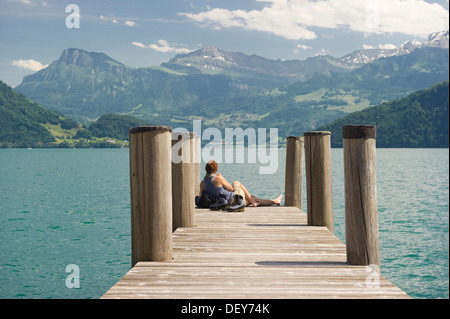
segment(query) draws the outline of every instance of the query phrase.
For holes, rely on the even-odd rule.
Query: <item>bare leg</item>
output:
[[[272,200],[261,199],[253,195],[251,195],[253,200],[257,202],[262,206],[270,206],[275,204],[279,206],[281,205],[282,195],[281,193],[280,196]]]
[[[250,195],[250,194],[246,188],[238,181],[234,181],[232,185],[233,188],[235,188],[235,185],[239,186],[244,192],[247,205],[251,204],[255,207],[261,205],[256,201],[254,200],[252,195]]]

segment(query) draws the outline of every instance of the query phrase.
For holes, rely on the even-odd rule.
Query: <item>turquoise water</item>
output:
[[[42,149],[22,150],[0,150],[0,298],[99,298],[130,269],[130,214],[128,149],[66,149],[62,150]],[[449,149],[377,149],[378,203],[382,270],[382,274],[414,298],[449,298]],[[285,150],[280,149],[277,174],[271,175],[259,175],[259,164],[220,164],[220,171],[230,180],[241,180],[251,192],[260,197],[275,197],[284,191],[284,180]],[[344,213],[342,149],[332,149],[333,171],[333,194],[336,235],[344,242]],[[76,264],[79,269],[80,288],[68,288],[65,281],[72,272],[66,272],[66,266]]]

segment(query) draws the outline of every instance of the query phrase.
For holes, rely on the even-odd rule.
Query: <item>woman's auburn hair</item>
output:
[[[208,161],[205,167],[205,169],[208,174],[212,174],[216,172],[217,172],[218,168],[218,164],[213,160],[209,160],[211,161]]]

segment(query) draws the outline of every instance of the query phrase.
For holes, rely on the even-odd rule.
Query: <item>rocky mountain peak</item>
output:
[[[363,65],[374,61],[383,58],[408,54],[419,48],[426,47],[432,47],[444,49],[449,49],[449,31],[436,32],[430,35],[426,41],[422,42],[415,40],[411,41],[407,41],[395,48],[375,48],[356,51],[341,58],[342,62],[350,65],[357,66]]]
[[[217,48],[213,46],[206,46],[202,48],[201,51],[204,57],[209,57],[215,59],[220,59],[224,58],[224,55],[222,51]]]
[[[427,40],[423,43],[424,46],[437,47],[444,49],[449,49],[449,29],[445,31],[437,32],[430,35]]]
[[[70,48],[63,51],[60,57],[57,62],[60,63],[64,63],[68,65],[74,65],[82,67],[110,67],[114,65],[119,66],[123,66],[123,64],[111,58],[104,53],[88,52],[84,50],[74,48]]]

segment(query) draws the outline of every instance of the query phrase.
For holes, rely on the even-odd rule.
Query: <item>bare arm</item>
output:
[[[215,180],[215,186],[219,187],[221,186],[225,189],[231,192],[235,191],[234,190],[234,188],[232,186],[222,175],[218,174],[217,173]]]

